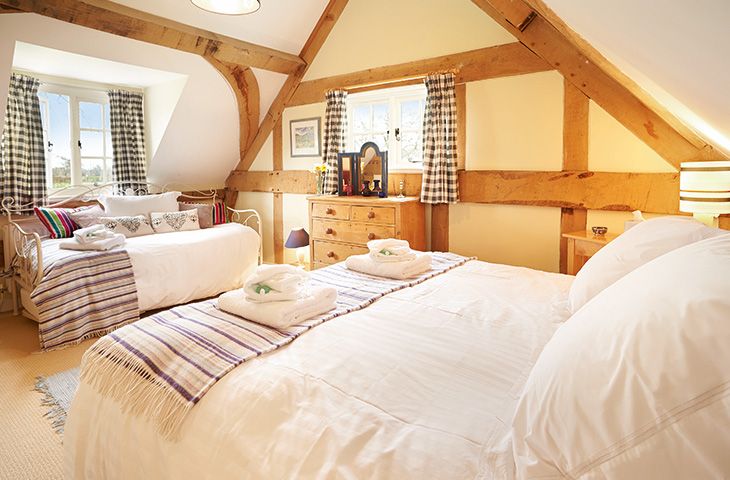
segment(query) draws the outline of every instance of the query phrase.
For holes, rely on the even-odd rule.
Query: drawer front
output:
[[[395,207],[378,207],[356,206],[352,206],[351,215],[351,219],[354,221],[384,224],[395,224]]]
[[[329,264],[331,264],[343,261],[349,256],[363,254],[369,251],[366,247],[360,247],[352,245],[343,244],[318,240],[315,240],[313,245],[314,257],[314,261]]]
[[[395,237],[395,228],[392,226],[379,225],[332,220],[316,219],[312,219],[312,237],[316,239],[332,240],[336,241],[361,244],[365,245],[369,240],[391,238]]]
[[[350,205],[318,203],[312,203],[312,217],[329,218],[343,220],[350,220]]]

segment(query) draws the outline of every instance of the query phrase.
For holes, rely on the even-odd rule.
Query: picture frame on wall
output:
[[[316,157],[321,156],[321,117],[290,120],[290,133],[291,157]]]

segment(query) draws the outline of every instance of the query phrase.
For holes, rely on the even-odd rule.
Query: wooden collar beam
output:
[[[380,67],[304,82],[299,85],[287,106],[316,103],[324,101],[326,92],[331,89],[340,88],[346,89],[365,88],[376,84],[381,88],[386,84],[390,84],[415,77],[422,77],[432,72],[450,69],[457,69],[456,80],[457,84],[487,79],[553,70],[554,68],[519,42],[501,45],[427,59]]]
[[[305,65],[305,60],[295,55],[225,36],[177,22],[105,0],[0,0],[0,8],[38,14],[82,26],[190,53],[212,57],[223,62],[259,68],[285,74],[293,74]]]

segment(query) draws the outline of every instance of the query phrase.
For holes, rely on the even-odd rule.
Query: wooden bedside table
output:
[[[617,234],[609,233],[599,237],[593,235],[592,231],[579,231],[562,234],[562,237],[567,239],[567,262],[567,274],[574,275],[580,270],[587,260],[603,247],[618,236]]]

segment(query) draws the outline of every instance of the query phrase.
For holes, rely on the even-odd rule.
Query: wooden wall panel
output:
[[[431,251],[449,251],[449,204],[437,204],[431,206]]]

